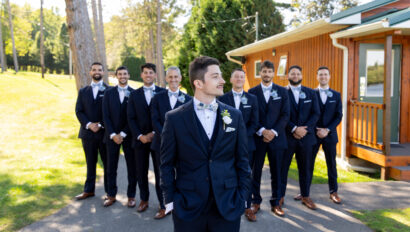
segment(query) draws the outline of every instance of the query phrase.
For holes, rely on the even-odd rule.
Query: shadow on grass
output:
[[[393,218],[383,215],[385,213],[391,211],[388,209],[384,210],[380,210],[370,211],[366,210],[360,211],[354,211],[352,212],[354,216],[360,220],[369,227],[375,231],[389,231],[393,232],[410,231],[410,226],[407,225]],[[394,210],[395,215],[396,214],[400,214],[403,218],[409,217],[402,211],[398,210]]]
[[[16,183],[10,175],[4,174],[0,174],[0,223],[0,231],[15,231],[42,218],[51,214],[55,210],[65,206],[69,199],[76,193],[81,192],[82,185],[77,183],[69,184],[62,184],[58,182],[58,184],[47,184],[43,186],[30,184],[31,183]],[[63,172],[56,170],[52,170],[52,174],[48,175],[45,179],[51,183],[57,179],[62,178]]]

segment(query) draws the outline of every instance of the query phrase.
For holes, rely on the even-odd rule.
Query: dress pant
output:
[[[108,189],[107,182],[107,158],[106,147],[102,139],[81,139],[83,148],[85,155],[87,167],[87,176],[84,187],[84,192],[90,193],[94,193],[95,189],[96,175],[96,167],[98,160],[98,155],[99,153],[103,164],[104,174],[104,189],[106,193]]]
[[[302,146],[297,140],[295,143],[289,143],[288,148],[285,153],[282,164],[281,179],[281,197],[284,197],[286,192],[287,180],[289,168],[294,154],[296,155],[297,165],[298,169],[300,192],[303,197],[308,197],[310,193],[310,187],[312,179],[311,166],[312,161],[313,145]]]
[[[281,193],[281,169],[282,161],[284,154],[284,149],[272,149],[268,143],[263,142],[263,140],[258,138],[255,142],[256,144],[256,149],[254,153],[254,162],[252,168],[252,174],[253,178],[252,183],[253,186],[252,191],[253,197],[252,202],[256,204],[261,204],[262,198],[260,194],[260,190],[262,171],[264,165],[266,153],[267,153],[269,162],[271,178],[271,193],[272,193],[270,201],[271,206],[275,206],[279,204]]]
[[[193,231],[198,232],[239,232],[240,227],[240,223],[241,217],[233,221],[229,221],[225,220],[218,210],[216,203],[212,195],[212,191],[210,191],[210,196],[204,211],[199,217],[193,220],[187,221],[177,217],[177,216],[173,211],[172,215],[174,226],[174,232],[189,232]]]
[[[135,155],[137,170],[137,174],[138,184],[140,191],[140,199],[144,201],[149,201],[149,184],[148,180],[149,160],[150,153],[151,153],[152,161],[154,167],[155,181],[155,185],[157,197],[161,208],[165,209],[162,191],[160,187],[160,174],[159,170],[160,160],[159,153],[154,151],[150,149],[151,143],[143,144],[135,148]]]
[[[249,163],[252,173],[251,172],[251,177],[253,180],[253,172],[252,168],[254,164],[254,151],[248,151],[248,155]],[[248,209],[251,207],[252,199],[253,188],[254,188],[253,184],[251,184],[249,192],[249,194],[248,198],[246,202],[245,208]]]
[[[127,169],[128,184],[127,191],[127,198],[135,198],[136,192],[137,176],[136,172],[136,168],[135,155],[132,148],[130,139],[126,138],[121,145],[116,144],[114,141],[110,139],[106,142],[107,148],[107,160],[108,188],[107,195],[111,197],[115,197],[117,193],[118,189],[117,184],[117,172],[119,159],[120,151],[121,146],[122,146],[125,158]]]
[[[329,192],[329,193],[333,193],[338,191],[337,175],[336,154],[337,154],[336,147],[337,143],[328,143],[323,140],[319,139],[318,138],[318,143],[315,145],[313,150],[312,165],[311,172],[313,176],[314,166],[315,160],[321,144],[324,152],[326,161],[328,178]]]

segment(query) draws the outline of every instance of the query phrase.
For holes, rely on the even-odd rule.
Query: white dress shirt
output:
[[[177,102],[178,98],[174,96],[173,96],[169,97],[169,98],[171,109],[175,109],[174,108]],[[169,89],[167,90],[171,93],[173,93],[177,94],[178,97],[179,95],[179,89],[176,89],[178,90],[174,92]]]
[[[208,109],[200,110],[197,109],[197,105],[201,103],[199,100],[194,97],[194,108],[195,112],[209,139],[211,139],[215,124],[216,120],[216,116],[217,116],[216,112],[213,111]],[[213,104],[216,102],[216,99],[215,99],[210,103]]]
[[[124,86],[126,87],[122,87],[118,86],[118,89],[117,89],[119,93],[120,101],[122,103],[123,103],[125,96],[125,92],[120,90],[120,88],[126,90],[128,89],[128,85]]]
[[[96,84],[93,86],[91,84],[93,92],[93,97],[95,100],[99,91],[100,86],[103,86],[103,80],[101,80],[97,82],[92,82]]]
[[[151,92],[152,91],[148,91],[144,89],[144,93],[147,104],[150,105],[151,100],[153,96],[153,92],[155,91],[155,84],[150,85],[152,86],[145,86],[143,87],[152,88],[153,91]]]
[[[294,96],[294,98],[297,104],[299,103],[299,99],[300,91],[297,90],[298,87],[301,87],[301,83],[300,85],[296,86],[289,85],[289,88],[290,86],[292,92]]]
[[[272,87],[272,83],[271,82],[269,86],[264,86],[261,82],[260,86],[261,85],[263,93],[263,94],[265,98],[266,103],[268,103],[270,96]],[[269,88],[271,90],[269,91],[264,91],[263,89],[265,88]]]
[[[242,94],[243,96],[243,90],[240,92],[236,92],[236,91],[232,89],[233,95],[235,106],[236,109],[239,109],[240,107],[241,99]],[[240,94],[239,96],[235,96],[235,93]]]
[[[320,86],[318,87],[322,103],[325,104],[327,100],[327,91],[329,91],[329,87],[327,88],[321,88]]]

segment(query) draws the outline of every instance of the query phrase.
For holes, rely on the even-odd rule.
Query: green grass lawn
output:
[[[410,231],[410,208],[405,209],[388,209],[376,210],[370,211],[371,210],[356,211],[352,211],[353,215],[360,220],[365,224],[375,231],[386,232],[395,232]]]
[[[79,126],[74,110],[77,93],[74,80],[62,75],[46,75],[46,79],[42,79],[39,73],[19,72],[17,75],[11,72],[0,74],[0,197],[0,231],[15,231],[56,211],[67,204],[77,194],[81,192],[86,172],[84,155],[80,141],[77,137]],[[132,82],[132,87],[139,87],[141,83]],[[98,170],[98,175],[102,174],[101,166]]]
[[[343,169],[338,166],[338,183],[363,182],[376,181],[380,181],[380,174],[370,174],[372,175],[357,172]],[[312,182],[314,184],[327,184],[328,182],[327,172],[327,168],[324,156],[318,154],[316,159],[315,164],[314,174]],[[297,165],[295,157],[294,156],[289,170],[288,177],[297,180],[299,179]],[[266,155],[265,164],[267,165],[269,164],[268,160]]]

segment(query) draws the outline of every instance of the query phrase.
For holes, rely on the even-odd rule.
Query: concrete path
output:
[[[344,200],[342,205],[337,205],[331,202],[328,197],[328,186],[323,184],[312,185],[311,195],[319,209],[315,211],[309,210],[299,202],[294,201],[292,197],[299,192],[298,182],[290,179],[285,200],[284,210],[286,215],[283,219],[271,214],[269,204],[270,178],[268,168],[264,168],[261,193],[264,200],[257,216],[258,221],[253,223],[249,222],[242,216],[241,231],[351,231],[372,231],[358,220],[351,216],[348,210],[399,208],[410,208],[410,182],[395,181],[339,184],[339,196]],[[153,170],[149,172],[150,183],[150,207],[145,213],[137,213],[135,208],[131,210],[125,206],[127,201],[126,194],[126,172],[125,159],[121,155],[119,166],[118,180],[119,188],[118,201],[112,206],[105,209],[102,205],[104,193],[102,182],[98,183],[96,190],[96,197],[80,201],[73,200],[70,204],[56,213],[24,228],[20,231],[28,232],[39,231],[43,232],[54,231],[67,231],[71,232],[82,231],[116,232],[129,231],[156,231],[160,232],[173,231],[172,216],[159,220],[153,219],[159,205],[155,194]],[[137,197],[139,193],[137,189]]]

